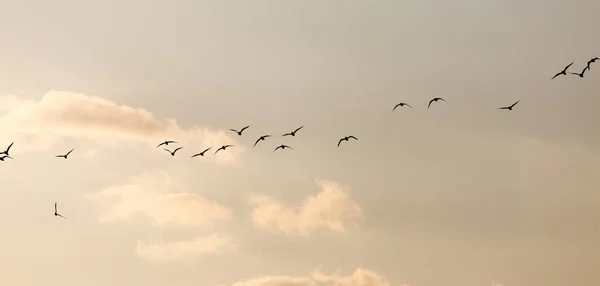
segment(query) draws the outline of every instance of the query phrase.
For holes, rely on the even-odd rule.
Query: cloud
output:
[[[232,217],[232,212],[228,208],[194,193],[190,193],[182,183],[172,179],[167,173],[162,172],[155,174],[144,174],[131,178],[127,184],[106,188],[98,192],[87,195],[87,199],[106,205],[109,209],[100,216],[99,221],[104,223],[121,220],[127,220],[137,216],[145,217],[156,225],[162,226],[171,225],[177,226],[198,227],[208,225],[215,221],[222,220],[227,220]]]
[[[308,276],[268,276],[240,281],[233,283],[232,286],[316,286],[388,286],[390,285],[385,278],[373,271],[365,269],[357,268],[351,276],[342,276],[338,274],[327,275],[322,273],[319,269],[315,270]]]
[[[191,259],[206,255],[218,253],[224,251],[233,250],[237,249],[237,245],[233,244],[229,238],[223,237],[216,234],[213,234],[208,236],[198,237],[192,240],[163,243],[155,243],[151,244],[139,241],[136,247],[136,254],[140,257],[156,262],[166,262],[184,259]]]
[[[346,193],[341,186],[334,182],[328,181],[316,181],[322,190],[316,195],[310,196],[298,207],[290,207],[270,197],[264,196],[254,196],[250,198],[250,203],[254,205],[252,213],[252,218],[255,225],[263,228],[274,227],[288,234],[294,233],[306,236],[316,229],[322,227],[326,227],[335,231],[340,232],[344,231],[344,222],[354,220],[362,217],[363,213],[359,205],[348,197]]]

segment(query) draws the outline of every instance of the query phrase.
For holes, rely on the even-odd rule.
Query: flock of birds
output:
[[[559,76],[571,74],[583,78],[586,71],[591,71],[591,64],[599,60],[600,58],[594,57],[587,62],[587,64],[580,73],[567,72],[570,67],[575,63],[573,62],[565,66],[563,70],[555,74],[551,79],[552,80]],[[9,155],[10,150],[14,143],[13,141],[5,151],[0,152],[0,161],[5,161],[5,159],[14,159]],[[352,135],[339,139],[337,146],[338,148],[343,141],[349,142],[350,139],[358,140],[358,138]],[[282,137],[289,136],[296,136],[296,133],[305,127],[301,126],[290,132],[283,134]],[[228,129],[236,134],[242,136],[243,132],[251,127],[249,125],[240,129],[239,131],[235,129]],[[393,107],[392,111],[395,111],[399,107],[408,107],[412,108],[412,106],[405,102],[400,102]],[[435,97],[429,101],[427,108],[429,109],[432,103],[440,101],[447,102],[446,100],[440,97]],[[260,141],[264,141],[268,138],[273,136],[271,135],[261,135],[255,142],[253,146],[254,148]],[[191,159],[199,156],[205,156],[206,152],[212,149],[212,146],[200,152],[192,155]],[[167,146],[170,144],[177,144],[177,141],[167,140],[157,145],[156,148],[163,146]],[[499,107],[498,109],[511,110],[520,102],[517,101],[508,106]],[[168,149],[162,149],[168,152],[171,156],[175,156],[176,152],[184,148],[182,147],[177,147],[172,151]],[[214,156],[221,150],[225,151],[227,148],[234,147],[234,145],[223,145],[214,152]],[[283,144],[276,147],[273,151],[274,152],[280,149],[284,150],[287,149],[292,149],[290,146]],[[70,154],[75,150],[73,149],[64,154],[58,155],[54,157],[67,159]],[[58,211],[57,201],[54,205],[54,216],[64,218]]]

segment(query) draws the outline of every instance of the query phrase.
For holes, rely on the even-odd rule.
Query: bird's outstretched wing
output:
[[[183,148],[184,147],[180,147],[176,148],[173,152],[173,154],[179,150]]]
[[[8,153],[13,145],[14,143],[13,141],[7,148],[5,152],[3,153],[7,154],[8,154]]]
[[[163,142],[159,144],[155,147],[157,148],[163,145],[165,145],[165,142]]]
[[[393,109],[392,111],[394,111],[397,107],[403,105],[401,104],[396,104]]]
[[[56,215],[64,219],[67,219],[65,217],[60,214],[56,213]]]
[[[569,67],[575,63],[573,62],[571,63],[564,68],[563,71],[564,72],[566,72]]]
[[[201,156],[202,154],[203,153],[199,153],[192,155],[191,158],[198,157],[196,156]]]
[[[67,154],[64,155],[67,156],[75,149],[71,149]]]
[[[253,146],[254,148],[258,143],[259,142],[264,139],[263,138],[263,137],[259,137],[261,138],[257,139]]]
[[[294,134],[295,133],[302,129],[304,126],[302,126],[294,130]]]
[[[509,109],[509,107],[499,107],[501,108],[497,108],[500,109]]]
[[[57,205],[56,201],[54,205],[55,213],[57,213]]]
[[[414,108],[410,105],[405,103],[405,105],[411,108]]]
[[[293,134],[290,132],[291,133],[286,133],[281,136],[283,137],[284,136],[288,136]]]
[[[510,108],[512,108],[520,102],[520,100],[517,101],[510,106]]]
[[[359,140],[354,136],[350,136],[347,138],[351,138],[357,140]]]
[[[172,152],[171,151],[167,149],[162,149],[170,153],[174,153]]]
[[[221,146],[219,149],[218,148],[214,154],[218,153],[220,150],[224,150],[223,146],[222,148]]]
[[[433,101],[434,103],[435,99],[434,99],[430,100],[430,101],[428,105],[428,109],[429,108]]]
[[[564,73],[562,72],[560,72],[556,74],[551,78],[551,80]]]
[[[343,138],[339,140],[337,146],[338,148],[340,146],[341,142],[345,140],[344,138]]]
[[[441,98],[438,99],[441,100],[445,102],[447,102],[445,99]]]
[[[238,133],[238,131],[234,129],[228,129],[231,131]]]
[[[240,130],[240,133],[244,131],[245,130],[251,126],[249,125],[247,126],[246,126]]]
[[[207,151],[211,149],[213,147],[210,147],[201,152],[203,154]]]
[[[279,149],[283,147],[281,146],[279,146],[275,148],[273,152],[277,151]]]

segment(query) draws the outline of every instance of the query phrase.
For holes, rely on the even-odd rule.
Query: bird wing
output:
[[[5,152],[3,153],[8,153],[11,147],[13,146],[14,142],[12,142],[7,148]]]
[[[434,103],[435,99],[434,99],[430,100],[430,101],[428,105],[428,109],[429,108],[433,101]]]
[[[65,153],[65,157],[69,155],[74,149],[71,149],[66,155]]]
[[[343,138],[339,140],[337,146],[339,147],[341,143],[344,139],[345,138]]]
[[[286,148],[293,149],[293,148],[287,145],[282,145],[285,146],[281,148]]]
[[[163,142],[158,145],[155,147],[157,148],[163,145],[165,145],[165,142]]]
[[[55,212],[57,212],[57,204],[55,201],[54,209],[55,207]]]
[[[64,219],[67,219],[65,217],[60,214],[56,213],[56,215]]]
[[[281,136],[283,137],[284,136],[288,136],[292,134],[293,133],[286,133]]]
[[[297,132],[303,128],[305,126],[302,126],[298,128],[294,131],[294,133]]]
[[[445,99],[441,98],[438,99],[441,100],[445,102],[447,102]]]
[[[180,147],[176,148],[173,152],[174,153],[183,148],[184,147]]]
[[[174,153],[172,152],[171,151],[167,149],[162,149],[170,153]]]
[[[234,129],[228,129],[230,130],[237,133],[238,131]]]
[[[509,109],[509,107],[499,107],[501,108],[497,108],[500,109]]]
[[[166,142],[168,143],[178,143],[175,141],[170,140],[168,141]]]
[[[273,152],[277,151],[279,149],[283,147],[281,146],[279,146],[275,148]]]
[[[224,150],[223,146],[222,148],[221,146],[219,149],[218,148],[214,154],[218,153],[220,150]]]
[[[247,126],[246,126],[239,131],[242,132],[251,126],[249,125]]]
[[[518,104],[520,101],[519,99],[518,101],[517,101],[510,106],[511,108]]]
[[[198,156],[202,154],[203,153],[198,153],[193,155],[192,154],[191,158],[197,157]]]
[[[54,157],[65,157],[65,155],[57,155]]]
[[[574,62],[572,62],[572,63],[568,65],[564,68],[563,72],[566,72],[568,68],[572,65],[573,65]]]
[[[262,140],[262,136],[261,138],[257,139],[253,146],[254,148],[256,146],[258,142]]]
[[[552,79],[553,79],[562,74],[564,73],[562,72],[560,72],[558,73],[551,78]]]
[[[213,147],[210,147],[206,149],[202,152],[201,151],[202,154],[207,151],[211,149]]]
[[[404,104],[407,106],[411,108],[414,108],[410,105],[408,104]]]
[[[223,146],[224,148],[224,149],[228,147],[232,147],[235,145],[227,145]]]
[[[350,136],[347,138],[352,138],[356,140],[359,140],[354,136]]]
[[[399,106],[401,106],[401,104],[396,104],[393,109],[393,111]]]

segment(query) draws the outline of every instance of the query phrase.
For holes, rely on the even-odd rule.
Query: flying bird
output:
[[[183,148],[184,147],[179,147],[175,149],[176,150],[171,151],[167,149],[162,149],[170,153],[172,155],[170,156],[175,156],[175,153],[179,150]]]
[[[5,151],[1,152],[0,153],[0,154],[9,155],[9,151],[12,146],[13,146],[14,142],[12,142],[7,148]]]
[[[305,126],[302,126],[298,128],[291,132],[283,134],[282,136],[295,136],[296,132],[297,132],[303,128]]]
[[[243,131],[250,127],[250,125],[249,125],[247,126],[246,126],[239,131],[238,131],[234,129],[228,129],[230,130],[237,133],[240,137],[241,136]]]
[[[292,148],[286,145],[281,145],[277,147],[276,147],[273,152],[278,151],[276,150],[281,149],[283,150],[287,148],[289,149],[293,149]]]
[[[55,210],[54,215],[57,216],[62,217],[60,218],[65,218],[65,217],[58,213],[57,208],[57,204],[55,201],[54,208]]]
[[[571,73],[569,74],[577,75],[581,78],[585,77],[584,76],[585,71],[587,70],[587,66],[580,72],[582,73]]]
[[[565,67],[562,71],[553,76],[551,79],[553,79],[560,75],[567,75],[567,69],[575,62],[573,62],[571,63]]]
[[[395,105],[392,111],[393,111],[398,107],[408,106],[408,107],[412,108],[412,106],[406,103],[402,102],[400,103]]]
[[[497,108],[500,109],[512,110],[515,105],[519,103],[520,100],[516,102],[509,106]]]
[[[204,153],[211,149],[213,147],[210,147],[201,152],[193,155],[190,157],[193,158],[199,156],[204,156]]]
[[[264,141],[267,138],[272,136],[270,135],[262,135],[264,136],[260,136],[260,138],[256,140],[255,144],[252,146],[255,147],[260,141]]]
[[[226,150],[226,148],[234,146],[235,145],[224,145],[218,149],[214,154],[215,154],[221,150]]]
[[[6,158],[13,159],[13,158],[8,155],[3,155],[5,156],[0,157],[0,161],[4,161]]]
[[[443,98],[438,97],[434,98],[431,100],[430,101],[428,105],[428,109],[433,102],[437,102],[437,101],[441,100],[445,102],[446,102]]]
[[[67,159],[68,155],[75,149],[71,149],[69,152],[63,155],[58,155],[54,157],[61,157],[65,159]]]
[[[337,146],[339,147],[342,141],[348,141],[349,143],[349,139],[353,139],[358,140],[355,136],[347,136],[339,140]]]
[[[156,146],[156,148],[161,147],[159,146],[165,145],[167,146],[171,143],[179,143],[175,141],[167,140],[169,141],[165,141]]]
[[[600,60],[600,58],[596,57],[592,59],[587,62],[587,67],[586,67],[589,72],[590,68],[591,63],[595,63],[598,60]]]

